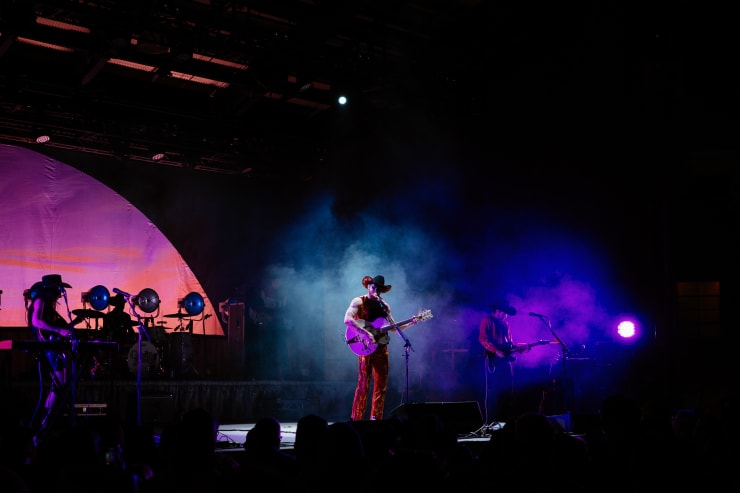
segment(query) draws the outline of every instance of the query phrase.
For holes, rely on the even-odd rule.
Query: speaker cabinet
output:
[[[461,402],[443,402],[411,403],[403,404],[392,411],[390,416],[402,419],[418,419],[427,416],[435,416],[439,418],[444,426],[459,435],[474,432],[483,426],[483,418],[478,401],[463,401]]]
[[[227,334],[230,372],[233,377],[242,377],[244,373],[246,360],[245,353],[245,303],[234,303],[228,305]]]

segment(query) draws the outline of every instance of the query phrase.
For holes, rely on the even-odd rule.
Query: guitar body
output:
[[[387,344],[391,341],[388,332],[395,329],[402,329],[407,325],[432,318],[431,310],[422,310],[418,315],[402,322],[386,325],[388,321],[381,317],[371,322],[362,320],[359,321],[364,328],[360,329],[353,325],[347,325],[345,333],[345,341],[351,350],[358,356],[366,356],[372,354],[377,348],[379,344]]]
[[[359,356],[366,356],[373,353],[380,343],[387,344],[390,340],[389,336],[387,332],[378,332],[378,329],[382,328],[387,321],[381,317],[372,322],[361,321],[365,328],[360,329],[352,325],[348,325],[345,335],[345,340],[352,351]]]
[[[509,363],[516,361],[516,356],[510,352],[505,353],[505,355],[501,356],[493,352],[484,349],[484,354],[486,358],[490,358],[494,362],[497,364],[506,362]]]

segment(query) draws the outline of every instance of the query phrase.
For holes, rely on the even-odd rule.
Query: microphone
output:
[[[530,311],[529,316],[541,318],[546,318],[546,316],[544,315],[532,312],[531,313]]]
[[[122,295],[126,297],[132,297],[132,295],[128,293],[117,288],[113,288],[112,290],[114,293]]]

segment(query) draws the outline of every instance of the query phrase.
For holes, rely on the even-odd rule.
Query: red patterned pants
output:
[[[387,345],[379,345],[371,355],[358,357],[358,378],[352,407],[351,420],[356,421],[363,420],[367,406],[371,376],[373,380],[373,388],[371,410],[370,415],[371,419],[381,420],[383,416],[384,406],[389,370],[389,355]]]

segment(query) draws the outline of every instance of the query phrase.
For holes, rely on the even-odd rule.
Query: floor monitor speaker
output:
[[[483,418],[478,401],[463,401],[461,402],[441,402],[409,403],[403,404],[396,408],[391,412],[391,416],[403,419],[418,419],[427,416],[435,416],[439,418],[444,426],[458,434],[465,434],[474,432],[483,426]]]

